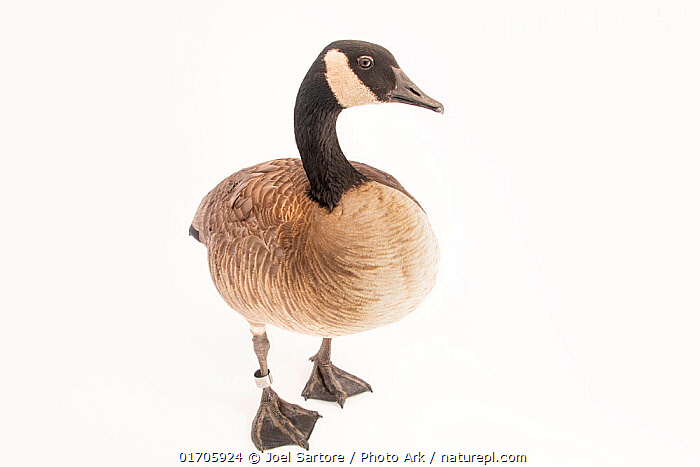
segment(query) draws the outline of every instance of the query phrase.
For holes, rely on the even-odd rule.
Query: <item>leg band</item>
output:
[[[267,375],[261,376],[261,370],[256,370],[254,374],[254,379],[255,383],[258,388],[263,389],[271,386],[272,382],[271,374],[269,369]]]

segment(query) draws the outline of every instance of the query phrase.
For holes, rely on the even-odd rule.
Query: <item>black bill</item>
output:
[[[426,95],[412,82],[400,68],[393,68],[396,78],[397,84],[396,88],[388,93],[388,102],[395,102],[413,105],[429,109],[439,113],[444,113],[444,108],[442,104]]]

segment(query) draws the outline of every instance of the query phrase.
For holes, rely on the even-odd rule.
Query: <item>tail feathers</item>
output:
[[[199,236],[199,231],[196,229],[191,225],[189,228],[189,235],[193,237],[194,237],[195,240],[200,241]]]

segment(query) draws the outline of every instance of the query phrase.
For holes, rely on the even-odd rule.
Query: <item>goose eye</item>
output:
[[[360,67],[364,69],[368,69],[372,67],[373,65],[373,61],[372,57],[366,56],[362,56],[357,59],[357,60]]]

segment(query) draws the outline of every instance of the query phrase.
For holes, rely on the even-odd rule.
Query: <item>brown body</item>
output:
[[[271,160],[242,170],[225,179],[204,198],[196,213],[193,226],[199,233],[199,240],[207,246],[211,274],[216,287],[227,303],[242,315],[255,327],[268,324],[293,331],[321,337],[334,337],[367,330],[396,321],[415,309],[433,287],[437,273],[438,245],[426,215],[420,206],[392,176],[364,164],[351,162],[369,181],[346,192],[337,206],[331,210],[320,206],[308,197],[309,183],[300,159]]]

